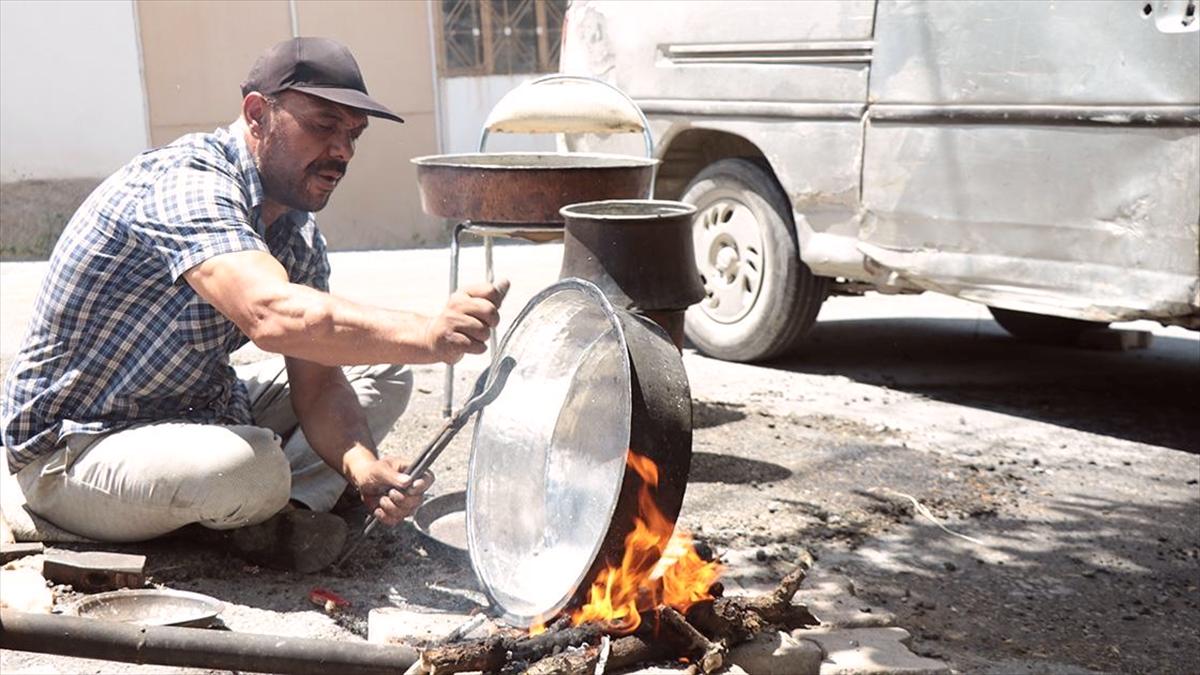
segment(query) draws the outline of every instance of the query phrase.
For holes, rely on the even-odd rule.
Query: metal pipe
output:
[[[143,664],[306,675],[393,675],[404,672],[418,659],[417,651],[407,647],[362,643],[338,642],[294,637],[239,633],[191,628],[146,626],[67,616],[36,614],[0,608],[0,648],[14,650]]]

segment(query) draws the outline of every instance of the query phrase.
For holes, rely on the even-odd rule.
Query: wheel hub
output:
[[[706,295],[698,306],[709,318],[722,323],[733,323],[745,317],[755,305],[761,290],[765,265],[760,228],[753,211],[740,200],[730,195],[723,195],[699,210],[692,226],[698,265]]]

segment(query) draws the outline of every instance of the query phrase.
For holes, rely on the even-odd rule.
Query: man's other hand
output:
[[[391,526],[396,525],[414,512],[423,501],[424,495],[434,481],[432,472],[427,472],[406,488],[401,487],[408,483],[407,465],[399,458],[387,457],[379,459],[369,466],[365,475],[356,481],[363,501],[372,511],[373,515],[385,524]]]
[[[492,331],[499,323],[499,307],[509,288],[508,280],[501,280],[493,284],[484,283],[467,286],[458,290],[451,295],[446,306],[440,314],[430,321],[427,332],[430,349],[437,360],[451,364],[458,362],[465,354],[483,354],[486,350],[486,343]]]

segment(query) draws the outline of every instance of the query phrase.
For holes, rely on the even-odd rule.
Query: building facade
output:
[[[102,179],[144,149],[168,143],[182,134],[228,125],[239,114],[241,82],[257,55],[274,43],[293,36],[325,36],[347,43],[359,62],[372,95],[405,117],[406,124],[373,123],[358,148],[350,170],[319,220],[332,249],[345,250],[446,245],[446,223],[421,213],[412,156],[474,150],[481,122],[500,95],[538,72],[555,69],[564,0],[334,0],[163,0],[35,1],[5,0],[0,6],[0,254],[9,259],[44,257],[75,208]],[[520,143],[504,138],[489,149],[514,149]],[[546,139],[529,139],[525,148],[548,148]]]

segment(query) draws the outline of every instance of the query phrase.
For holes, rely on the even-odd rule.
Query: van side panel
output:
[[[854,249],[860,211],[862,140],[862,118],[867,98],[875,4],[873,0],[695,2],[629,2],[621,1],[572,2],[560,64],[561,72],[597,76],[627,91],[647,113],[656,141],[656,155],[665,161],[659,172],[659,196],[673,196],[706,164],[722,158],[713,145],[693,141],[722,135],[741,139],[771,166],[793,205],[801,253],[818,274],[864,276],[861,253]],[[565,148],[639,154],[639,140],[632,135],[589,136],[566,138]],[[846,244],[836,252],[812,244],[813,235],[835,230],[841,235],[825,238]]]
[[[896,275],[915,285],[1006,308],[1102,321],[1155,318],[1188,325],[1200,322],[1200,38],[1200,32],[1166,34],[1141,16],[1142,3],[1092,2],[1029,3],[1019,2],[918,3],[880,0],[863,166],[864,218],[859,247],[877,275]]]

